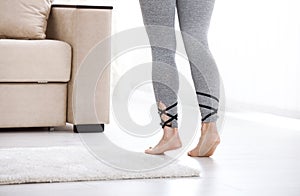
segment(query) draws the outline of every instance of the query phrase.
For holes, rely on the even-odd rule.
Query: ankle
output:
[[[164,137],[163,138],[167,139],[176,135],[178,135],[178,128],[166,127],[162,130],[164,130]]]
[[[209,131],[217,131],[217,129],[216,122],[202,122],[201,131],[201,133],[207,133]]]

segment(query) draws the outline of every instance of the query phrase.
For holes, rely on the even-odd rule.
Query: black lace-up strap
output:
[[[158,112],[160,116],[161,120],[160,126],[161,125],[163,129],[165,126],[172,127],[171,122],[171,121],[176,120],[177,120],[178,116],[177,114],[173,115],[172,115],[168,113],[167,112],[167,111],[176,106],[177,106],[177,102],[173,104],[165,109],[162,109],[164,110],[158,108]],[[168,115],[166,116],[170,117],[167,121],[163,121],[162,119],[162,115]]]
[[[208,97],[213,99],[217,101],[218,103],[219,101],[220,100],[216,97],[209,94],[204,93],[200,92],[196,92],[198,96],[199,95],[200,95]]]
[[[218,111],[218,109],[205,105],[201,104],[199,104],[199,107],[208,109],[212,111],[212,112],[208,114],[202,118],[202,121],[206,120],[207,118],[217,113]],[[197,95],[205,96],[215,100],[215,101],[219,102],[219,99],[216,97],[212,95],[200,92],[196,92]]]

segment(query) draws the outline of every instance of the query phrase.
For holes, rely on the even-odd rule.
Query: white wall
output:
[[[210,31],[210,38],[211,48],[216,58],[225,84],[227,99],[233,103],[245,103],[256,109],[260,108],[267,111],[300,117],[300,76],[300,14],[299,10],[300,6],[300,2],[296,0],[229,0],[225,1],[217,0],[214,14]],[[239,106],[242,104],[235,104]]]

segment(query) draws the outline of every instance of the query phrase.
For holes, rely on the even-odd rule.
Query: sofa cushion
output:
[[[52,0],[0,0],[0,38],[5,38],[28,39],[45,39],[45,32],[47,25],[47,21],[51,8],[51,4]]]
[[[22,40],[4,39],[0,39],[0,82],[65,82],[69,81],[70,77],[71,63],[71,49],[70,45],[66,43],[61,41],[51,40]]]

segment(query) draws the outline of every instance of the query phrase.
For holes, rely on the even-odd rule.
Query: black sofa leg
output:
[[[48,131],[50,132],[54,132],[55,130],[55,128],[53,127],[48,127]]]
[[[94,133],[103,132],[104,130],[104,124],[83,124],[79,125],[74,125],[73,130],[76,133]]]

